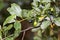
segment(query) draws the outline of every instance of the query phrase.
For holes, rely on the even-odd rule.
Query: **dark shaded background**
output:
[[[22,9],[27,9],[28,10],[32,9],[31,3],[33,0],[3,0],[3,1],[0,0],[0,4],[3,3],[2,5],[0,5],[1,6],[3,7],[0,9],[0,25],[2,25],[2,24],[4,21],[10,15],[7,10],[8,7],[10,7],[12,3],[15,3],[21,6],[20,6]],[[3,6],[2,5],[3,5]]]

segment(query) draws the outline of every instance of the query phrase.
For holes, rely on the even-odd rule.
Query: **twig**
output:
[[[23,40],[25,35],[25,31],[24,30],[22,40]]]
[[[27,19],[28,18],[20,20],[20,22],[21,22]]]
[[[30,27],[26,29],[21,31],[22,32],[24,32],[34,28],[35,27]]]

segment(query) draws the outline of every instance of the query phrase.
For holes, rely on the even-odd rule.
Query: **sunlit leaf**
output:
[[[51,2],[51,0],[42,0],[42,2]]]
[[[7,9],[8,11],[11,15],[15,14],[17,16],[22,17],[21,13],[22,11],[19,5],[18,5],[14,3],[10,5],[12,6]]]
[[[40,28],[41,27],[32,29],[32,32],[35,32],[39,30]]]
[[[54,18],[54,23],[58,26],[60,26],[60,17],[56,18]]]
[[[49,21],[43,21],[41,25],[41,29],[45,29],[52,23]]]
[[[16,15],[12,15],[8,17],[6,17],[8,18],[4,21],[3,26],[7,24],[8,23],[10,23],[15,22],[14,18],[16,18]]]

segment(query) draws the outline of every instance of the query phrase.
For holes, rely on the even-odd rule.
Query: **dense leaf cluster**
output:
[[[59,16],[60,9],[55,5],[53,6],[52,5],[51,2],[55,2],[55,0],[53,0],[51,1],[51,0],[33,0],[33,2],[31,4],[32,4],[32,9],[31,10],[22,9],[20,7],[18,4],[15,4],[15,3],[11,4],[11,7],[7,8],[7,11],[11,14],[9,17],[6,18],[6,20],[4,21],[4,23],[3,23],[3,28],[1,29],[1,31],[0,31],[0,37],[2,39],[2,35],[1,34],[2,34],[1,32],[3,32],[5,36],[5,40],[12,40],[15,38],[20,34],[20,32],[23,31],[21,30],[21,23],[20,22],[22,22],[22,20],[26,19],[25,20],[28,20],[29,21],[33,20],[32,24],[34,26],[32,30],[32,32],[37,32],[37,34],[34,36],[34,40],[42,40],[42,37],[44,37],[43,40],[58,40],[55,38],[55,36],[53,38],[51,38],[52,35],[54,35],[54,30],[52,30],[54,27],[57,27],[58,28],[58,26],[60,26],[60,17]],[[13,26],[15,30],[14,33],[12,34],[12,36],[9,36],[10,35],[8,32]],[[49,30],[49,32],[45,34],[50,34],[48,36],[47,35],[43,36],[43,34],[44,32],[47,32],[46,30],[48,29]],[[19,21],[18,20],[15,20],[17,16],[23,19]],[[10,24],[10,25],[8,25],[8,27],[6,27],[7,24],[12,23],[14,22],[14,24]],[[46,36],[47,36],[47,37]]]

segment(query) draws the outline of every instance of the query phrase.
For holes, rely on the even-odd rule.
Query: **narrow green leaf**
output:
[[[14,26],[12,24],[8,26],[7,29],[8,30],[9,30]]]
[[[4,31],[10,30],[13,26],[12,24],[7,27],[5,25],[3,28]]]
[[[12,15],[8,17],[3,24],[3,26],[7,24],[8,23],[10,23],[15,22],[14,18],[16,18],[16,15]]]
[[[41,29],[45,29],[52,23],[49,21],[43,21],[41,25]]]

